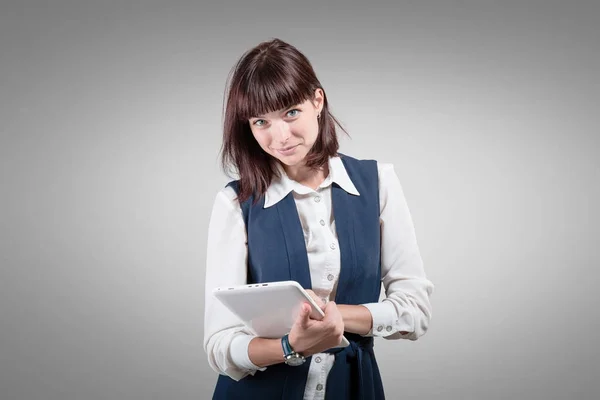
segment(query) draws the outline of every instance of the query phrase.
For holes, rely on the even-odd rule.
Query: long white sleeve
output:
[[[381,274],[386,296],[381,302],[364,304],[371,312],[373,323],[372,336],[381,336],[390,339],[404,338],[415,340],[426,332],[431,318],[431,308],[429,297],[433,291],[433,284],[426,278],[409,210],[398,178],[391,164],[378,164],[379,181],[381,245]],[[205,325],[204,347],[211,367],[217,372],[238,380],[265,368],[259,368],[251,362],[248,356],[248,346],[254,336],[235,316],[212,295],[212,290],[219,286],[243,285],[247,283],[247,243],[246,230],[240,207],[232,188],[225,188],[218,193],[213,208],[209,226],[207,255]],[[272,182],[266,196],[271,207],[292,191],[303,230],[313,291],[326,302],[335,297],[336,287],[340,272],[340,260],[339,243],[332,211],[331,184],[333,180],[351,194],[356,191],[339,158],[332,158],[330,162],[330,176],[315,190],[288,179],[286,175],[279,181]],[[335,358],[332,354],[318,353],[313,356],[306,384],[305,399],[323,399],[327,378]],[[402,336],[401,331],[409,332]]]
[[[239,204],[235,199],[235,192],[230,188],[225,188],[218,193],[214,203],[209,225],[208,236],[205,290],[204,345],[210,366],[217,372],[238,380],[261,369],[253,364],[249,359],[247,350],[249,341],[254,337],[250,331],[246,329],[239,319],[232,313],[217,299],[212,294],[213,289],[220,286],[230,286],[246,284],[247,274],[247,240],[245,226]]]
[[[431,306],[429,298],[434,288],[433,284],[426,278],[411,216],[401,185],[392,164],[378,164],[379,172],[381,247],[381,273],[386,296],[381,302],[364,304],[371,312],[373,320],[372,336],[381,336],[387,339],[397,339],[402,338],[415,340],[427,332],[431,316]]]

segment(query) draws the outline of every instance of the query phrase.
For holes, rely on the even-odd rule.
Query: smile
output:
[[[293,153],[296,149],[298,145],[296,145],[289,147],[280,149],[276,149],[277,152],[283,155],[289,155]]]

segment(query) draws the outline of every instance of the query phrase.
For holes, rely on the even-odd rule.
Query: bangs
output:
[[[240,120],[247,120],[254,117],[271,112],[284,109],[300,103],[302,103],[313,96],[313,91],[309,82],[301,78],[300,74],[293,68],[285,68],[285,66],[270,64],[266,64],[250,72],[240,83],[238,94],[234,100],[237,103],[235,107],[237,115]]]
[[[317,89],[322,90],[323,101],[321,111],[322,117],[317,121],[318,131],[316,140],[305,158],[305,165],[312,169],[324,167],[330,158],[338,154],[339,144],[336,132],[336,124],[344,129],[329,111],[327,98],[323,89],[308,58],[293,46],[279,39],[274,39],[262,43],[247,51],[237,62],[229,72],[223,100],[223,143],[221,151],[221,164],[224,171],[233,173],[230,177],[239,176],[240,189],[237,199],[240,204],[252,197],[254,206],[266,192],[276,174],[274,158],[261,148],[249,123],[250,119],[269,113],[288,110],[293,107],[313,100]]]

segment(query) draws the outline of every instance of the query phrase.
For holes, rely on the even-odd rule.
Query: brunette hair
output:
[[[323,90],[323,106],[319,120],[319,130],[317,140],[306,157],[306,166],[317,169],[328,163],[329,158],[338,154],[339,145],[336,133],[336,124],[347,134],[345,130],[329,111],[327,97],[307,57],[293,46],[276,38],[261,43],[244,53],[230,73],[224,99],[223,141],[221,151],[221,164],[226,173],[235,172],[239,175],[239,188],[238,199],[241,203],[254,195],[255,202],[265,193],[274,175],[278,173],[274,163],[278,161],[262,150],[253,135],[249,123],[249,118],[290,107],[308,100],[313,100],[317,88]]]

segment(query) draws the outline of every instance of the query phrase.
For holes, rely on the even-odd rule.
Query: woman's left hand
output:
[[[305,290],[313,299],[320,308],[324,311],[326,306],[325,302],[311,290],[309,289],[305,289]]]

